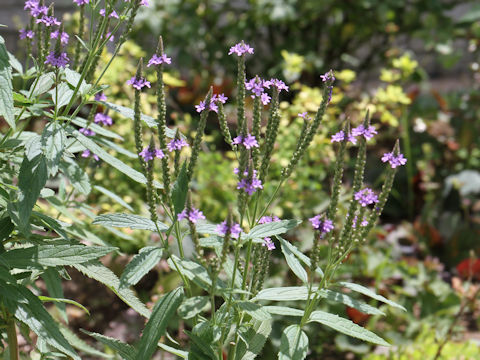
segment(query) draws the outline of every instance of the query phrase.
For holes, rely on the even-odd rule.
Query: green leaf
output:
[[[184,162],[181,169],[179,174],[174,184],[173,185],[171,194],[173,205],[174,205],[175,215],[179,214],[185,207],[185,203],[187,195],[188,189],[188,180],[187,173],[186,162]]]
[[[48,92],[52,97],[54,104],[56,104],[57,109],[60,109],[62,107],[67,105],[70,101],[74,93],[70,88],[67,83],[63,82],[60,83],[60,84],[56,86],[57,87],[53,89]]]
[[[110,214],[106,214],[98,216],[94,219],[93,224],[115,227],[127,227],[132,229],[147,230],[156,232],[157,228],[152,220],[137,215],[121,213],[114,213]],[[157,222],[158,229],[162,232],[167,231],[169,227],[161,222]]]
[[[14,229],[14,225],[11,220],[10,217],[5,217],[0,220],[0,243],[7,239],[10,235]]]
[[[117,295],[123,301],[133,309],[143,316],[147,318],[150,316],[150,312],[140,300],[134,295],[133,291],[128,288],[120,288],[120,281],[116,275],[109,269],[96,260],[94,260],[86,263],[73,265],[74,267],[85,275],[100,282],[105,285]]]
[[[172,270],[179,271],[188,278],[193,281],[199,286],[208,291],[210,290],[211,286],[211,280],[206,269],[201,265],[189,260],[183,260],[174,255],[171,255],[167,262]],[[178,265],[179,269],[175,266],[174,261]]]
[[[138,351],[135,358],[137,360],[141,360],[150,359],[157,348],[159,339],[165,332],[170,318],[174,315],[184,296],[182,287],[180,287],[163,296],[156,304],[153,309],[151,316],[144,329],[142,336],[138,345]]]
[[[301,317],[304,315],[304,311],[302,310],[281,306],[264,306],[264,309],[271,314],[277,315],[288,316],[296,316]]]
[[[76,88],[81,78],[81,75],[77,72],[68,68],[64,68],[65,78],[68,83],[75,88]],[[83,79],[79,88],[79,94],[81,95],[85,95],[92,87],[92,85],[88,84],[87,84]]]
[[[260,305],[249,301],[240,301],[235,304],[241,309],[241,310],[246,312],[248,314],[253,318],[260,321],[270,321],[271,317],[269,313]]]
[[[366,341],[379,345],[386,346],[391,346],[387,342],[372,332],[358,325],[347,319],[340,317],[336,315],[321,311],[313,311],[310,317],[309,322],[317,322],[332,328],[337,331],[350,336]]]
[[[209,296],[196,296],[189,298],[185,299],[178,309],[178,314],[181,318],[186,319],[190,319],[206,310],[210,307]]]
[[[101,104],[129,119],[134,120],[134,111],[131,109],[123,106],[108,102],[103,102],[102,100]],[[141,120],[144,121],[147,126],[151,128],[157,127],[157,123],[155,119],[147,115],[141,114]],[[166,136],[173,139],[176,133],[176,129],[172,129],[165,127]]]
[[[294,254],[301,262],[309,268],[311,267],[311,261],[309,257],[304,254],[296,247],[289,242],[279,236],[275,236],[279,241],[282,247],[288,248],[290,252]],[[318,266],[315,271],[319,276],[323,277],[323,272]]]
[[[90,313],[87,308],[84,307],[84,306],[77,302],[73,300],[61,298],[48,297],[44,296],[38,296],[39,299],[43,302],[51,302],[64,304],[68,304],[73,305],[83,310],[88,314],[86,315],[90,315]]]
[[[0,292],[2,295],[2,300],[4,305],[10,313],[14,314],[16,319],[24,323],[43,341],[76,360],[81,360],[74,350],[61,333],[57,324],[43,306],[39,299],[25,287],[17,285],[5,284],[0,282]]]
[[[22,232],[28,231],[29,227],[29,221],[32,210],[40,194],[41,189],[45,186],[47,179],[47,166],[44,156],[40,155],[31,160],[26,157],[23,159],[19,175],[19,180],[18,184],[20,191],[18,202],[19,220],[18,218],[19,223],[17,224]]]
[[[356,309],[366,314],[379,315],[384,315],[386,314],[379,310],[374,307],[353,298],[345,294],[333,291],[326,289],[321,289],[320,292],[320,296],[329,300],[333,302],[342,303],[348,306]]]
[[[279,360],[302,360],[306,357],[308,350],[308,345],[309,343],[308,338],[304,331],[301,329],[299,325],[289,325],[283,332],[281,337],[280,350],[278,357]]]
[[[47,124],[42,133],[41,140],[42,150],[47,162],[48,176],[54,177],[58,171],[58,167],[61,159],[63,155],[64,150],[66,146],[66,134],[64,130],[58,122],[54,122]]]
[[[75,334],[67,328],[63,326],[60,326],[60,331],[68,341],[74,348],[83,352],[90,355],[97,357],[110,359],[114,356],[105,354],[97,350],[86,343]]]
[[[43,266],[51,267],[54,266],[62,266],[79,264],[102,257],[117,249],[110,247],[103,247],[65,244],[67,245],[41,245],[24,248],[14,249],[0,255],[0,259],[2,259],[12,267],[19,268],[25,268]]]
[[[16,70],[19,74],[23,74],[23,67],[19,60],[12,54],[9,52],[7,52],[8,54],[10,64],[12,68]],[[0,41],[1,43],[1,39]]]
[[[307,273],[303,267],[300,262],[294,254],[289,247],[285,246],[281,241],[281,248],[282,252],[284,255],[287,263],[289,267],[292,271],[304,284],[308,283],[308,277]]]
[[[191,349],[188,358],[190,360],[218,360],[211,346],[212,342],[211,336],[208,338],[204,338],[197,335],[190,331],[184,330],[184,331],[189,337],[191,341]]]
[[[99,191],[100,192],[113,200],[127,209],[131,211],[133,211],[133,208],[121,198],[121,197],[105,188],[101,186],[95,184],[94,189]]]
[[[60,119],[63,119],[69,121],[74,124],[80,127],[86,127],[88,123],[88,128],[92,130],[97,134],[106,137],[123,141],[123,137],[118,134],[103,127],[92,122],[89,123],[87,120],[79,117],[76,117],[72,119],[67,117],[60,117]]]
[[[188,359],[188,353],[185,351],[179,350],[170,346],[160,343],[158,343],[158,345],[161,349],[184,359]]]
[[[304,286],[300,287],[280,287],[264,289],[259,292],[252,300],[256,300],[257,301],[261,300],[282,301],[307,300],[308,294],[308,287]],[[313,297],[317,288],[315,286],[312,290],[311,297]]]
[[[236,359],[247,360],[253,360],[258,355],[259,355],[265,344],[271,332],[272,328],[272,321],[257,321],[253,320],[253,322],[251,322],[246,330],[240,330],[241,337],[242,341],[238,343],[236,354]]]
[[[71,184],[78,192],[82,194],[87,195],[91,192],[91,187],[88,175],[75,161],[66,160],[68,161],[60,161],[60,169],[64,175],[68,178]]]
[[[48,228],[54,231],[66,240],[70,240],[69,239],[68,235],[64,228],[67,228],[71,225],[66,223],[62,222],[40,212],[32,211],[32,217],[40,219],[41,221],[42,222],[48,226]]]
[[[91,332],[81,329],[81,331],[114,350],[125,360],[134,360],[135,358],[136,351],[134,347],[128,344],[124,343],[119,340],[109,337],[96,333]]]
[[[64,298],[64,295],[61,280],[60,274],[56,268],[49,268],[41,275],[44,281],[49,295],[55,298]],[[66,308],[65,303],[60,302],[56,302],[55,305],[59,311],[62,318],[65,323],[68,323],[68,318],[66,312]]]
[[[136,285],[152,268],[156,266],[161,259],[163,253],[163,249],[155,246],[151,246],[142,248],[137,255],[135,255],[126,267],[122,274],[120,278],[120,287],[128,287],[132,285]]]
[[[282,220],[280,221],[272,222],[255,226],[247,235],[246,239],[257,239],[266,237],[270,237],[275,235],[279,235],[284,233],[291,229],[296,227],[302,221],[294,220]]]
[[[109,154],[99,146],[95,142],[89,138],[85,136],[76,130],[74,130],[73,135],[80,143],[95,154],[100,158],[118,170],[137,182],[144,184],[148,183],[147,182],[145,176],[141,173],[135,170],[118,159]],[[157,188],[163,188],[163,186],[154,180],[154,186]]]
[[[12,82],[12,73],[11,69],[9,56],[5,46],[4,40],[0,35],[0,116],[3,116],[10,127],[15,130],[16,126],[15,122],[14,111],[13,91]]]
[[[48,72],[50,73],[43,74],[40,76],[37,82],[34,81],[30,88],[29,92],[31,95],[31,97],[36,97],[47,92],[49,90],[50,90],[55,81],[55,74],[52,72]]]
[[[353,283],[345,282],[339,282],[338,284],[346,288],[364,295],[379,301],[387,304],[393,307],[395,307],[404,311],[408,311],[404,307],[390,300],[389,300],[382,296],[377,294],[373,291],[361,285]]]

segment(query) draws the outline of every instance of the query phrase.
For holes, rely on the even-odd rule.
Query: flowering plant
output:
[[[79,360],[75,349],[98,356],[105,356],[84,343],[64,325],[55,321],[42,305],[42,301],[55,302],[66,322],[65,303],[83,306],[62,296],[61,277],[68,279],[67,267],[72,267],[105,284],[133,309],[149,320],[136,347],[94,332],[89,335],[115,350],[123,359],[150,359],[159,347],[180,357],[192,359],[252,359],[260,354],[272,330],[273,319],[277,316],[289,316],[299,319],[283,330],[278,353],[279,359],[304,359],[308,351],[308,338],[304,330],[307,323],[320,323],[350,336],[381,345],[389,345],[384,339],[347,319],[316,309],[321,301],[339,302],[366,313],[382,315],[382,311],[350,296],[354,292],[397,307],[401,307],[361,285],[335,281],[335,272],[353,249],[364,241],[383,210],[398,167],[406,163],[397,143],[381,160],[388,163],[383,187],[378,194],[363,184],[367,142],[377,133],[367,114],[363,122],[353,129],[347,121],[331,141],[339,143],[328,210],[309,219],[315,233],[312,250],[306,255],[281,236],[300,224],[299,220],[281,219],[271,214],[271,207],[286,181],[294,172],[315,136],[331,98],[335,78],[332,70],[320,76],[324,84],[322,101],[312,119],[307,113],[299,114],[304,122],[293,153],[278,182],[271,183],[270,165],[280,124],[279,100],[281,92],[290,90],[282,80],[256,77],[247,81],[245,71],[247,57],[254,54],[254,49],[243,41],[233,46],[228,53],[237,59],[236,136],[232,136],[224,106],[229,101],[224,94],[214,94],[212,88],[195,109],[200,115],[192,144],[178,131],[167,125],[167,111],[163,78],[164,67],[175,62],[164,53],[162,38],[147,65],[157,71],[156,85],[146,79],[142,58],[128,83],[135,91],[134,109],[129,109],[107,101],[100,83],[106,67],[95,80],[95,72],[102,49],[120,32],[114,57],[127,37],[138,9],[149,3],[139,0],[126,1],[121,8],[114,8],[115,1],[74,0],[80,9],[80,27],[72,57],[64,49],[70,38],[53,14],[53,5],[47,8],[43,1],[29,0],[24,6],[32,15],[31,25],[20,33],[30,50],[36,44],[37,57],[32,68],[26,71],[0,44],[0,59],[4,65],[0,78],[8,91],[2,92],[0,112],[10,127],[0,141],[0,157],[7,176],[1,178],[0,308],[11,359],[18,359],[15,325],[22,322],[38,335],[37,351],[43,355],[59,353]],[[238,165],[232,175],[237,179],[236,204],[231,204],[227,218],[219,224],[210,224],[192,200],[199,156],[207,120],[217,118],[224,139],[234,152]],[[146,187],[149,218],[129,213],[114,213],[95,216],[81,200],[91,189],[87,168],[92,162],[103,161]],[[115,228],[143,229],[157,234],[160,240],[140,249],[118,278],[97,259],[116,250],[87,230],[85,223],[71,213],[69,208],[75,208],[98,224],[121,235]],[[163,295],[149,311],[131,290],[163,257],[182,280],[178,288]],[[358,146],[350,205],[343,225],[336,217],[343,175],[345,153],[350,145]],[[270,255],[277,248],[283,254],[286,264],[303,285],[294,287],[267,287]],[[113,125],[110,109],[134,121],[135,154],[111,142],[119,136],[106,127]],[[160,341],[167,333],[168,322],[177,315],[188,322],[189,348],[179,349]],[[140,96],[153,87],[156,91],[158,115],[154,118],[142,113]],[[107,148],[138,158],[140,173],[107,152]],[[27,122],[43,118],[46,124],[41,134],[24,131]],[[86,9],[91,9],[92,21],[98,20],[96,30],[85,33]],[[49,297],[39,295],[33,283],[40,277],[46,282]],[[21,89],[12,88],[12,66],[24,83]],[[251,92],[253,114],[251,120],[246,116],[247,91]],[[193,245],[193,254],[188,254],[183,246],[189,240]],[[293,301],[303,301],[302,305],[291,307],[280,304]],[[56,193],[48,180],[61,181]],[[55,40],[54,50],[50,51],[50,38]],[[185,147],[191,148],[190,156],[185,156]],[[265,305],[273,301],[281,305]],[[70,221],[59,221],[60,216]]]

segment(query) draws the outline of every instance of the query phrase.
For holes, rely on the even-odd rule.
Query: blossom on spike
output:
[[[90,150],[87,149],[82,152],[81,157],[85,158],[92,157],[97,161],[99,161],[100,160],[98,156],[90,151]]]
[[[265,237],[263,242],[262,245],[262,246],[266,246],[268,251],[274,250],[276,248],[275,245],[270,237]]]
[[[263,186],[261,181],[257,176],[257,171],[253,170],[252,178],[250,180],[249,177],[249,172],[247,171],[244,172],[244,176],[237,184],[237,189],[243,189],[248,195],[252,195],[258,189],[263,189]]]
[[[368,225],[368,221],[367,221],[366,217],[363,217],[363,218],[360,224],[361,227],[364,227]],[[356,228],[357,220],[358,222],[358,218],[356,215],[353,220],[352,227],[355,228]]]
[[[270,86],[276,87],[279,92],[283,90],[284,90],[288,92],[289,89],[287,85],[282,81],[278,79],[273,78],[265,82],[265,87],[270,88]]]
[[[338,132],[331,137],[331,143],[336,142],[340,142],[344,140],[345,139],[345,135],[343,130],[342,130]]]
[[[96,134],[93,130],[86,128],[81,128],[80,127],[79,132],[86,136],[94,136]]]
[[[221,223],[221,224],[217,225],[216,230],[216,231],[220,236],[224,236],[229,232],[231,237],[234,238],[238,239],[242,231],[241,227],[238,223],[234,223],[229,227],[226,220]]]
[[[374,127],[370,125],[366,129],[363,125],[359,125],[358,127],[352,129],[352,136],[356,137],[357,136],[364,136],[366,140],[372,139],[374,135],[378,134]]]
[[[69,60],[69,59],[66,53],[64,52],[58,54],[53,51],[48,54],[46,59],[45,64],[49,64],[55,67],[64,67],[68,64]]]
[[[69,40],[69,36],[68,33],[64,32],[60,33],[60,30],[55,30],[50,34],[50,38],[53,39],[57,39],[60,35],[60,41],[62,45],[64,45],[68,44]]]
[[[162,150],[160,149],[152,149],[149,147],[145,147],[139,154],[144,160],[145,161],[147,162],[154,159],[154,157],[159,158],[161,158],[160,159],[164,157],[164,154]]]
[[[361,206],[364,207],[371,204],[379,202],[378,201],[378,196],[370,188],[366,188],[361,190],[354,194],[354,198],[355,200],[360,202]]]
[[[195,224],[198,220],[205,220],[205,216],[204,216],[203,212],[195,208],[192,208],[189,212],[186,208],[180,213],[178,214],[177,218],[179,221],[183,219],[187,219],[190,222]]]
[[[259,147],[259,145],[257,141],[255,136],[251,134],[247,134],[247,136],[243,137],[244,136],[240,135],[234,138],[232,143],[235,145],[243,145],[246,149],[250,149],[253,147]]]
[[[89,0],[73,0],[78,6],[85,5],[89,3]]]
[[[169,152],[173,152],[175,150],[180,150],[184,147],[186,147],[190,145],[183,139],[173,139],[167,144],[167,148]]]
[[[322,232],[323,233],[327,233],[334,229],[333,222],[332,220],[326,218],[325,215],[320,214],[308,219],[311,223],[313,228]]]
[[[234,52],[237,56],[241,56],[247,53],[249,54],[253,54],[254,53],[254,49],[247,44],[246,44],[242,41],[242,42],[237,44],[230,48],[228,55],[232,55]]]
[[[33,38],[35,34],[32,30],[21,29],[19,30],[20,36],[19,34],[20,39],[24,39],[28,38],[31,39]]]
[[[102,113],[97,113],[94,118],[94,122],[97,124],[101,123],[106,126],[111,126],[113,123],[113,121],[111,117],[106,114]]]
[[[264,216],[259,219],[258,224],[264,224],[268,223],[281,221],[279,217],[275,216]]]
[[[94,100],[97,101],[107,101],[107,99],[106,95],[102,92],[95,94]]]
[[[335,76],[334,78],[333,71],[331,70],[322,75],[320,75],[322,81],[324,82],[331,81],[331,82],[335,81]]]
[[[127,84],[132,85],[135,89],[140,90],[144,87],[146,86],[146,87],[150,88],[151,86],[150,82],[143,78],[138,78],[135,76],[134,76],[129,80],[128,79]]]
[[[395,168],[399,166],[405,165],[407,161],[403,154],[399,153],[396,157],[393,152],[390,153],[386,153],[381,157],[382,162],[389,162],[391,168]]]
[[[149,61],[147,67],[149,67],[153,65],[167,64],[171,64],[171,58],[167,57],[166,54],[162,54],[160,55],[154,54],[150,60]]]
[[[44,16],[41,18],[36,20],[36,22],[37,24],[42,23],[44,23],[46,27],[50,27],[56,25],[61,25],[61,22],[56,19],[55,17],[51,16]]]

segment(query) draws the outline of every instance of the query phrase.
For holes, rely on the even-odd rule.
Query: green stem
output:
[[[414,196],[413,181],[414,173],[413,164],[413,159],[411,151],[411,144],[410,140],[408,124],[408,119],[405,111],[401,118],[402,128],[402,132],[403,148],[405,152],[405,155],[408,160],[406,165],[407,177],[407,205],[409,219],[413,219],[414,205]]]
[[[19,360],[19,353],[17,335],[16,330],[15,319],[12,317],[10,317],[7,322],[7,331],[9,350],[10,356],[10,360]]]

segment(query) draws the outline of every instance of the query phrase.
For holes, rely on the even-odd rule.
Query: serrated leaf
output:
[[[121,342],[120,340],[102,335],[97,333],[89,332],[85,330],[81,329],[81,331],[90,336],[94,338],[100,342],[114,350],[125,360],[134,360],[135,358],[136,351],[134,347],[126,343]]]
[[[279,241],[282,247],[288,248],[290,252],[294,254],[301,262],[309,268],[311,267],[311,261],[309,257],[304,254],[296,247],[286,240],[279,236],[275,236]],[[315,271],[319,276],[323,277],[323,272],[318,266]]]
[[[64,68],[65,78],[67,82],[75,88],[76,88],[81,78],[81,75],[77,72],[69,68]],[[79,94],[81,95],[85,95],[92,87],[92,85],[88,84],[87,84],[83,79],[79,88]]]
[[[43,153],[42,152],[41,135],[35,134],[29,138],[25,140],[25,155],[29,161],[30,160]]]
[[[129,119],[134,120],[134,110],[123,106],[108,102],[99,102],[104,105],[110,109],[116,112]],[[151,117],[141,113],[141,119],[148,127],[152,128],[157,127],[157,123],[155,119]],[[173,139],[175,137],[176,131],[175,129],[171,129],[167,127],[165,127],[166,136]],[[185,137],[182,135],[180,136],[183,138]]]
[[[346,335],[350,336],[366,341],[379,345],[386,346],[391,346],[387,342],[372,332],[360,326],[349,320],[336,315],[321,311],[317,310],[312,312],[310,316],[309,322],[318,322]]]
[[[67,105],[70,101],[74,93],[70,88],[67,83],[63,82],[62,82],[53,89],[48,92],[52,97],[54,104],[56,104],[57,109],[60,109],[62,107]]]
[[[61,280],[60,274],[56,268],[47,268],[42,275],[44,281],[49,295],[56,298],[64,298],[64,295]],[[65,323],[68,323],[68,318],[66,312],[66,308],[65,303],[60,302],[56,302],[55,305],[59,311]]]
[[[246,301],[238,301],[236,304],[241,310],[246,312],[248,314],[253,318],[260,321],[270,321],[271,317],[269,313],[260,305],[252,302]]]
[[[345,294],[333,291],[326,289],[321,289],[320,292],[320,297],[322,297],[333,302],[342,303],[348,306],[356,309],[366,314],[379,315],[386,315],[382,311],[377,309],[374,307],[353,298]]]
[[[83,352],[89,355],[109,359],[114,357],[111,355],[105,354],[99,351],[86,343],[75,334],[67,328],[63,326],[60,326],[60,331],[68,341],[74,348]]]
[[[0,258],[6,262],[12,267],[19,268],[26,268],[42,266],[52,267],[55,266],[63,266],[79,264],[102,257],[117,249],[110,247],[87,246],[81,245],[69,245],[41,245],[24,248],[14,249],[0,255]]]
[[[271,332],[272,328],[272,321],[257,321],[253,320],[253,321],[247,329],[246,331],[241,331],[241,337],[242,341],[238,343],[236,354],[236,359],[247,360],[252,360],[256,358],[261,352]]]
[[[301,317],[304,315],[304,311],[302,310],[281,306],[264,306],[264,309],[271,314],[277,315],[288,316],[296,316]]]
[[[14,229],[14,225],[11,220],[10,217],[5,217],[0,220],[0,243],[1,243],[8,238]]]
[[[188,189],[188,178],[187,173],[186,162],[184,162],[177,178],[172,188],[171,196],[175,211],[175,215],[179,214],[185,207],[185,203],[187,195]]]
[[[376,293],[368,288],[365,287],[361,285],[347,282],[339,282],[338,284],[341,286],[369,297],[387,304],[393,307],[395,307],[400,309],[404,311],[407,311],[404,307]]]
[[[69,121],[69,120],[74,124],[83,128],[85,128],[88,123],[88,128],[92,130],[97,134],[106,137],[123,141],[123,137],[118,134],[103,127],[92,122],[89,123],[88,121],[82,118],[78,117],[76,117],[72,119],[65,117],[60,117],[60,119],[63,119]]]
[[[9,52],[8,52],[9,62],[12,68],[16,70],[19,74],[23,74],[23,67],[19,60],[12,54]]]
[[[55,75],[53,72],[49,72],[41,75],[38,80],[33,82],[29,90],[31,97],[36,97],[40,95],[45,93],[50,90],[55,81]]]
[[[4,39],[0,36],[0,116],[3,116],[10,127],[15,130],[16,127],[14,113],[13,87],[12,86],[12,73],[11,69],[9,56],[5,46]]]
[[[68,179],[75,190],[82,194],[87,195],[91,192],[91,187],[89,178],[87,173],[74,161],[60,161],[60,168],[62,172]]]
[[[120,288],[136,285],[152,268],[156,266],[161,259],[163,253],[163,249],[155,246],[151,246],[142,248],[137,255],[135,255],[132,259],[127,265],[120,278]]]
[[[308,283],[308,275],[298,259],[297,258],[293,253],[289,247],[285,246],[285,244],[281,242],[281,247],[282,253],[283,253],[286,260],[287,264],[292,271],[304,284]]]
[[[208,309],[210,304],[209,301],[209,297],[205,296],[197,296],[185,299],[180,306],[177,311],[179,316],[184,319],[190,319]]]
[[[308,345],[309,343],[308,338],[304,331],[301,329],[299,325],[289,325],[283,332],[281,338],[280,347],[280,351],[278,355],[278,360],[302,360],[306,357],[308,350]]]
[[[58,171],[58,167],[61,159],[63,155],[64,150],[66,146],[66,134],[64,130],[58,122],[52,122],[47,125],[42,133],[41,140],[42,150],[47,162],[48,176],[51,177],[55,176]]]
[[[183,288],[179,287],[163,296],[155,305],[149,320],[146,325],[139,343],[138,346],[138,350],[135,359],[138,360],[150,359],[157,348],[160,337],[165,333],[169,320],[175,313],[183,298]]]
[[[73,135],[83,146],[91,151],[98,156],[98,157],[106,162],[135,181],[144,184],[148,183],[145,177],[142,173],[135,170],[118,159],[109,154],[93,141],[76,130],[73,130]],[[154,186],[157,188],[163,188],[163,186],[156,181],[154,181]]]
[[[184,359],[188,359],[188,353],[185,351],[180,350],[164,344],[162,343],[158,343],[158,345],[161,349]]]
[[[113,200],[127,209],[131,211],[133,211],[133,208],[121,198],[121,197],[107,189],[101,186],[97,185],[95,185],[94,188],[96,190],[107,196]]]
[[[123,301],[133,309],[143,316],[147,318],[150,316],[150,312],[140,300],[134,295],[133,291],[128,288],[120,288],[120,281],[116,275],[109,269],[96,260],[95,260],[81,264],[71,265],[85,275],[98,281],[105,285],[117,295]]]
[[[73,305],[81,309],[86,312],[87,315],[91,315],[87,308],[84,307],[84,306],[77,302],[73,300],[61,298],[50,297],[42,296],[38,296],[39,300],[43,302],[51,302],[65,304]]]
[[[188,278],[204,289],[209,291],[211,287],[211,280],[206,269],[201,265],[189,260],[183,260],[174,255],[171,255],[167,262],[172,270],[179,271]],[[173,261],[174,261],[179,268],[178,270]],[[217,281],[219,286],[222,282]]]
[[[247,239],[256,239],[260,238],[269,237],[282,234],[295,227],[302,222],[301,221],[295,220],[282,220],[280,221],[272,222],[255,226],[247,235]]]
[[[4,305],[10,313],[14,314],[16,319],[26,324],[39,338],[58,350],[66,354],[76,360],[82,360],[67,341],[60,331],[58,326],[50,315],[45,309],[39,299],[25,287],[16,285],[6,284],[0,282],[0,292],[2,295],[2,301]]]
[[[33,211],[31,216],[39,219],[48,226],[49,229],[55,231],[55,232],[66,240],[69,240],[67,232],[66,233],[65,228],[69,228],[70,224],[65,223],[39,212]]]
[[[209,338],[202,337],[190,331],[184,330],[184,332],[188,335],[191,342],[191,347],[188,358],[190,360],[217,360],[215,353],[211,346],[212,342],[212,336],[209,336]]]
[[[114,213],[110,214],[106,214],[98,216],[94,219],[93,224],[106,226],[117,227],[127,227],[132,229],[149,230],[155,232],[157,231],[157,228],[152,220],[137,215],[121,213]],[[161,222],[157,222],[158,229],[162,232],[166,231],[169,227]]]
[[[307,300],[308,296],[308,287],[304,286],[299,287],[279,287],[264,289],[259,292],[252,300],[256,300],[257,301],[261,300],[282,301]],[[310,296],[313,297],[317,289],[318,288],[314,287]]]

